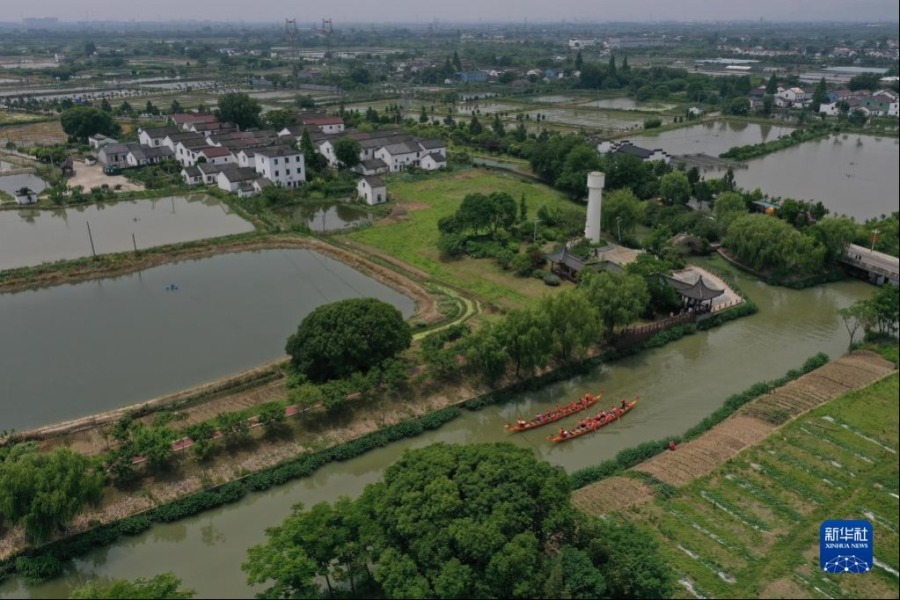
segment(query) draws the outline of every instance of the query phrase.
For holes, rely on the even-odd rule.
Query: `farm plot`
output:
[[[674,498],[634,507],[622,516],[649,525],[658,536],[662,552],[685,583],[676,595],[688,598],[696,594],[711,597],[837,597],[896,598],[898,594],[898,532],[900,528],[898,489],[898,378],[896,373],[868,387],[842,396],[802,416],[712,474],[680,489]],[[821,521],[829,519],[868,519],[874,527],[876,565],[870,574],[851,577],[823,574],[818,567],[818,537]]]
[[[65,142],[67,138],[58,120],[35,123],[0,127],[0,141],[6,142],[7,140],[18,146],[49,145]]]

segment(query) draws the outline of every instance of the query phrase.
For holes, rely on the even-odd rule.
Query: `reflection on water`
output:
[[[296,223],[301,223],[307,226],[311,230],[317,232],[331,232],[359,226],[373,221],[373,216],[363,208],[357,205],[339,202],[332,204],[322,205],[300,206],[294,209],[290,215],[291,220]]]
[[[735,272],[735,282],[758,305],[761,312],[707,332],[699,332],[672,344],[593,369],[587,374],[518,397],[516,401],[468,413],[439,429],[411,440],[403,440],[351,460],[326,466],[312,476],[260,494],[253,494],[238,503],[178,522],[187,530],[178,542],[158,537],[153,531],[173,525],[154,526],[153,530],[111,546],[102,565],[94,563],[95,552],[76,561],[76,570],[43,585],[27,586],[18,578],[0,584],[0,595],[12,597],[63,597],[72,583],[92,574],[131,578],[172,570],[202,597],[247,597],[257,591],[248,588],[240,568],[249,547],[264,540],[264,528],[279,524],[297,501],[307,506],[345,496],[356,497],[367,484],[379,480],[384,470],[408,448],[418,448],[434,442],[463,443],[506,441],[531,449],[541,458],[572,471],[608,459],[624,448],[687,430],[720,406],[729,395],[745,390],[755,382],[777,378],[820,351],[835,357],[845,353],[849,340],[837,311],[872,294],[873,287],[858,281],[841,282],[806,290],[775,289]],[[510,435],[501,426],[519,417],[527,418],[554,405],[603,389],[606,407],[624,397],[641,396],[641,404],[622,421],[596,433],[565,444],[550,445],[545,438],[549,431],[540,430]],[[577,417],[560,422],[569,427]]]
[[[284,355],[285,341],[305,315],[321,304],[352,297],[375,297],[397,306],[407,318],[414,310],[413,300],[335,260],[307,250],[267,250],[218,255],[200,260],[178,262],[119,277],[0,296],[0,379],[3,383],[0,429],[25,429],[136,403],[232,374]]]
[[[820,201],[834,214],[845,214],[861,221],[898,211],[897,189],[900,184],[900,149],[895,140],[861,136],[856,140],[840,139],[836,136],[809,141],[794,147],[750,161],[747,169],[735,171],[735,183],[747,189],[761,188],[768,195]]]
[[[26,208],[13,211],[0,211],[0,270],[82,257],[91,256],[91,239],[97,254],[126,251],[195,240],[253,231],[253,225],[231,212],[230,208],[215,197],[204,195],[91,204],[86,206],[45,210]]]
[[[694,154],[701,153],[716,157],[733,147],[759,143],[772,140],[783,135],[789,135],[793,128],[777,125],[749,123],[737,121],[718,120],[705,122],[655,135],[634,136],[630,138],[636,145],[648,148],[660,148],[672,155]]]

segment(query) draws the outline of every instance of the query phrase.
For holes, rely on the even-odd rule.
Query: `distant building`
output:
[[[629,154],[637,157],[643,161],[661,161],[669,164],[671,160],[671,156],[662,149],[646,149],[635,145],[627,140],[614,142],[612,141],[601,141],[597,146],[598,153],[602,155],[610,153],[618,153]]]
[[[464,71],[459,73],[459,80],[463,82],[487,82],[489,78],[489,75],[487,71]]]
[[[255,171],[261,176],[275,184],[290,188],[296,188],[306,181],[304,156],[302,152],[286,146],[274,146],[255,150]]]

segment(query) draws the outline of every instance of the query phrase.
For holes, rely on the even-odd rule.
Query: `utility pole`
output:
[[[95,260],[96,258],[96,254],[94,245],[92,237],[91,229],[89,223],[90,222],[86,222],[87,228],[89,234],[89,238],[92,251],[92,255]]]

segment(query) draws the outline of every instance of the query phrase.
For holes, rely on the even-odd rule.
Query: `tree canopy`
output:
[[[218,107],[215,113],[220,122],[232,122],[242,130],[261,126],[261,120],[260,116],[262,107],[258,100],[251,98],[247,93],[227,93],[218,98]]]
[[[111,114],[100,109],[88,106],[77,106],[64,111],[60,118],[61,125],[65,133],[73,138],[84,140],[96,134],[111,136],[118,134],[120,128],[113,118]]]
[[[11,450],[0,465],[0,516],[12,523],[22,523],[28,536],[35,541],[44,541],[74,518],[86,504],[99,501],[104,485],[104,474],[94,469],[90,458],[59,446],[51,452],[38,452],[32,445],[20,444]]]
[[[74,589],[69,598],[78,599],[154,599],[173,600],[194,598],[195,592],[191,590],[181,590],[181,580],[172,573],[162,573],[150,579],[138,578],[134,582],[122,579],[94,579]]]
[[[349,137],[345,137],[336,141],[334,145],[334,150],[335,156],[342,166],[346,168],[351,168],[357,165],[360,161],[361,145],[359,141]]]
[[[643,277],[639,275],[613,273],[604,271],[599,273],[586,273],[580,284],[591,306],[598,312],[600,320],[603,324],[605,336],[611,337],[615,327],[631,324],[644,312],[650,300],[650,294]]]
[[[409,347],[412,338],[410,328],[399,311],[388,303],[372,298],[355,298],[332,303],[318,307],[301,322],[296,333],[288,338],[286,350],[298,370],[314,381],[322,381],[347,376],[358,371],[365,371]]]
[[[251,549],[245,568],[249,582],[270,584],[262,596],[287,598],[311,595],[315,575],[324,577],[329,589],[334,578],[349,581],[353,589],[358,578],[368,575],[368,564],[374,564],[374,578],[386,598],[610,598],[667,597],[671,592],[671,573],[656,554],[657,548],[645,530],[617,523],[602,523],[577,513],[569,502],[569,481],[563,470],[536,459],[531,451],[508,444],[436,445],[408,452],[385,472],[384,481],[369,485],[357,501],[342,499],[333,505],[320,504],[305,512],[299,505],[282,525],[267,531],[268,542]],[[613,564],[624,572],[617,575],[606,568]]]
[[[732,222],[728,229],[724,244],[735,256],[739,261],[758,271],[771,270],[780,272],[809,273],[821,267],[825,257],[825,249],[817,245],[812,238],[804,235],[783,220],[761,214],[752,214],[739,217]]]

